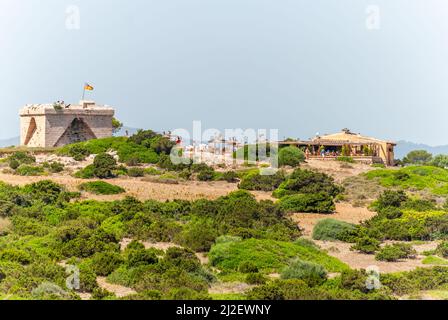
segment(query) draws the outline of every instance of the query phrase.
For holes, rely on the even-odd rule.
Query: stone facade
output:
[[[112,136],[112,119],[114,115],[114,109],[107,106],[98,106],[92,101],[81,101],[79,105],[67,105],[61,104],[59,109],[51,104],[38,104],[28,105],[20,110],[20,144],[24,146],[33,147],[57,147],[76,142],[99,138],[103,138]]]

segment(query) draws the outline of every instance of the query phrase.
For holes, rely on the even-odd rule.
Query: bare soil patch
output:
[[[245,283],[239,282],[219,282],[212,284],[208,291],[210,295],[211,294],[232,294],[244,293],[254,287],[254,285],[250,285]]]
[[[99,286],[103,289],[113,293],[119,298],[127,296],[132,294],[136,294],[136,292],[134,289],[115,284],[108,283],[105,277],[97,277],[97,282]]]

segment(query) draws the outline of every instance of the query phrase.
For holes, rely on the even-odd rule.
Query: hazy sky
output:
[[[0,139],[19,135],[18,109],[26,103],[45,103],[57,100],[76,102],[81,98],[83,82],[94,84],[95,90],[88,96],[98,102],[116,107],[118,118],[128,126],[165,130],[177,128],[191,128],[192,120],[201,120],[204,128],[279,128],[281,136],[308,138],[317,133],[331,133],[345,127],[369,135],[395,140],[401,139],[432,144],[448,144],[448,4],[446,0],[137,0],[0,0]],[[80,26],[76,30],[76,9],[80,9]]]

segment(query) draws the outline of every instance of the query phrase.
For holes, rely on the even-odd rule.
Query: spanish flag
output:
[[[90,84],[85,83],[84,89],[90,91],[94,90],[93,86],[89,85]]]

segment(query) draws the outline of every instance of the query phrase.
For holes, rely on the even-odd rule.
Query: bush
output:
[[[128,176],[133,177],[143,177],[145,173],[145,170],[143,168],[133,167],[128,169]]]
[[[15,152],[8,157],[8,161],[10,162],[12,161],[16,161],[20,163],[21,164],[33,164],[36,162],[36,158],[33,156],[27,153],[27,152],[18,151],[16,152]]]
[[[158,262],[158,260],[157,256],[153,250],[147,249],[133,249],[129,250],[126,250],[127,259],[127,263],[128,267],[135,267],[143,265],[152,264],[154,264]]]
[[[333,178],[326,174],[309,170],[295,169],[293,173],[283,182],[280,185],[277,190],[274,191],[273,196],[279,198],[288,195],[299,193],[306,194],[304,193],[312,194],[319,193],[323,192],[329,195],[334,197],[342,191],[342,188],[336,185]]]
[[[113,156],[110,155],[106,153],[100,153],[94,158],[93,167],[93,173],[96,177],[101,178],[109,178],[113,177],[112,171],[115,170],[117,163]]]
[[[375,253],[376,251],[380,249],[380,242],[376,239],[365,236],[358,239],[357,240],[355,244],[351,248],[352,250],[356,250],[362,252],[362,253],[371,254]]]
[[[320,265],[315,263],[298,260],[296,260],[283,270],[281,274],[281,279],[298,279],[302,280],[306,283],[311,286],[315,286],[321,284],[326,280],[327,274],[324,268]]]
[[[415,256],[416,252],[412,247],[413,246],[409,244],[399,243],[395,243],[393,244],[384,246],[375,256],[376,260],[392,262],[392,261],[396,261],[402,259],[413,257]]]
[[[281,170],[272,175],[263,175],[259,174],[258,170],[255,172],[251,172],[242,178],[242,179],[238,186],[241,189],[249,190],[272,191],[276,189],[285,179],[284,174]]]
[[[18,160],[14,159],[13,159],[9,161],[9,165],[11,169],[15,170],[16,169],[20,166],[20,162]]]
[[[62,186],[50,180],[43,180],[25,186],[23,190],[26,193],[30,195],[35,199],[39,200],[46,204],[52,204],[56,202],[59,198],[64,190]]]
[[[81,161],[85,160],[85,158],[91,154],[90,151],[81,145],[79,144],[73,144],[75,145],[71,145],[68,150],[68,155],[72,157],[73,159],[77,161]]]
[[[444,258],[448,258],[448,241],[442,241],[442,242],[438,244],[436,249],[434,253]]]
[[[89,181],[91,182],[86,182],[79,185],[78,187],[80,190],[89,192],[95,194],[108,195],[124,193],[126,191],[122,187],[118,186],[102,181]]]
[[[200,170],[198,174],[197,175],[198,180],[201,181],[208,181],[213,180],[215,171],[214,170],[213,168],[208,168]]]
[[[120,254],[113,252],[109,252],[100,252],[93,255],[92,260],[92,266],[93,270],[97,275],[102,276],[106,276],[113,272],[117,268],[125,261]]]
[[[16,174],[23,176],[36,176],[43,175],[45,172],[43,167],[39,166],[35,166],[22,164],[21,166],[16,169]]]
[[[76,172],[74,175],[76,178],[87,179],[93,178],[95,177],[94,172],[94,167],[93,165],[89,165]]]
[[[161,175],[162,173],[158,170],[157,169],[152,167],[147,167],[149,168],[144,169],[144,174],[149,175]]]
[[[253,262],[249,261],[245,261],[239,264],[238,271],[242,273],[256,273],[260,270],[258,268]]]
[[[297,194],[285,196],[279,200],[279,207],[286,212],[292,213],[293,212],[321,213],[330,213],[335,210],[335,206],[332,197],[325,193],[322,192],[314,194]]]
[[[312,237],[313,239],[317,240],[336,241],[334,240],[346,241],[350,238],[351,234],[356,230],[356,226],[353,224],[329,218],[318,221],[318,222],[314,227]]]
[[[289,166],[294,167],[299,166],[300,163],[305,161],[305,156],[304,152],[297,147],[291,146],[287,147],[285,147],[280,149],[278,156],[279,165],[282,166]]]
[[[379,210],[389,207],[394,207],[398,208],[399,207],[405,202],[409,199],[408,198],[405,192],[401,190],[396,191],[394,190],[385,190],[380,196],[374,205]]]
[[[64,164],[63,164],[59,162],[51,162],[49,165],[49,171],[53,173],[58,173],[63,171],[64,169]]]
[[[126,165],[131,167],[136,166],[140,165],[138,164],[140,163],[138,158],[129,158],[128,160],[127,158]]]
[[[201,252],[208,251],[214,242],[215,239],[218,235],[216,228],[213,224],[213,220],[205,218],[197,218],[187,224],[180,236],[180,241],[183,245],[188,247],[195,251]]]
[[[409,199],[401,205],[404,209],[415,210],[413,211],[423,212],[427,211],[436,210],[437,208],[436,202],[431,200],[419,199]]]
[[[230,183],[233,183],[238,181],[238,176],[236,172],[234,171],[227,171],[223,173],[223,180],[224,180]]]
[[[245,282],[249,284],[258,285],[265,284],[267,281],[267,279],[263,274],[259,273],[250,273],[246,275]]]

